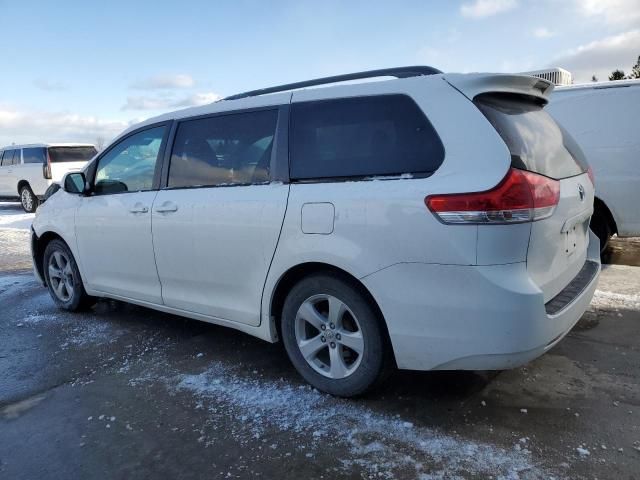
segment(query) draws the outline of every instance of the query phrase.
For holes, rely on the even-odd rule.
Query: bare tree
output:
[[[594,82],[598,82],[598,77],[597,79],[596,75],[592,75],[592,77],[591,81]]]
[[[105,139],[103,136],[99,135],[100,136],[97,136],[95,140],[95,144],[96,148],[98,151],[99,152],[103,150],[105,145]]]

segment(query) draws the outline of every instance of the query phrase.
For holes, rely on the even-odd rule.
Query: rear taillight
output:
[[[593,186],[595,186],[595,179],[593,171],[591,166],[590,165],[587,171],[588,176]]]
[[[52,179],[51,164],[51,162],[48,150],[47,151],[46,156],[46,160],[43,164],[43,177],[46,179]]]
[[[560,191],[560,185],[558,181],[538,174],[513,168],[510,169],[504,179],[493,189],[483,192],[455,194],[432,195],[425,197],[425,204],[443,223],[452,224],[502,224],[528,222],[542,219],[551,216],[559,201]]]

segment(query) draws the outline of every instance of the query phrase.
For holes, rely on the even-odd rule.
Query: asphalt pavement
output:
[[[30,270],[27,229],[31,217],[22,214],[16,204],[0,203],[0,479],[303,478],[537,479],[541,478],[640,479],[640,272],[636,254],[640,241],[614,239],[613,265],[605,267],[592,306],[565,340],[544,356],[522,368],[503,372],[396,372],[382,390],[358,400],[340,400],[318,392],[306,385],[291,367],[282,346],[269,344],[232,330],[118,302],[101,300],[92,311],[76,315],[57,310],[46,289],[37,283]]]

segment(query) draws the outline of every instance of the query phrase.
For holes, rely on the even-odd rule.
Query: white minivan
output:
[[[271,342],[281,339],[296,370],[316,388],[342,397],[361,394],[380,382],[393,367],[404,369],[504,369],[524,364],[549,350],[566,335],[590,304],[600,270],[598,240],[588,229],[595,189],[579,148],[544,110],[552,84],[535,77],[487,74],[444,74],[430,67],[405,67],[331,77],[239,94],[212,104],[165,114],[129,128],[80,173],[67,174],[60,189],[38,211],[32,227],[32,250],[35,269],[58,306],[71,311],[91,305],[97,297],[112,298],[240,330]],[[305,88],[372,77],[398,77],[391,80]]]
[[[27,212],[35,212],[48,187],[55,182],[60,182],[64,174],[70,171],[80,170],[97,152],[96,148],[89,144],[66,143],[64,144],[40,144],[14,145],[0,148],[0,197],[19,197],[23,208]]]
[[[593,169],[597,185],[594,214],[591,221],[591,227],[600,240],[601,249],[605,248],[610,236],[615,233],[620,237],[640,236],[640,124],[637,118],[640,107],[640,80],[624,80],[558,87],[553,92],[547,109],[580,145]]]

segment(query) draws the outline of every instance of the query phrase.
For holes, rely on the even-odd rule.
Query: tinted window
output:
[[[292,104],[291,151],[290,175],[292,179],[304,179],[342,177],[361,177],[410,173],[427,174],[434,172],[442,163],[444,156],[444,148],[437,134],[418,106],[409,97],[402,95],[379,96]]]
[[[118,143],[99,159],[96,171],[94,191],[98,194],[148,190],[152,189],[155,169],[166,127],[160,126],[137,133],[126,138]]]
[[[41,147],[36,148],[27,148],[23,149],[23,160],[25,164],[30,163],[38,163],[42,164],[42,163],[46,162],[45,148]]]
[[[21,163],[21,149],[18,149],[14,151],[14,154],[12,162],[13,165],[17,165]]]
[[[509,94],[492,94],[477,96],[474,102],[494,127],[508,147],[512,157],[512,166],[544,175],[556,179],[560,179],[577,175],[586,171],[588,166],[582,151],[569,134],[544,110],[542,105],[533,98]]]
[[[177,131],[171,158],[168,183],[169,187],[210,186],[241,184],[251,184],[268,182],[270,177],[270,163],[277,118],[277,110],[269,110],[225,115],[182,122]]]
[[[97,151],[94,147],[90,146],[76,147],[50,147],[48,150],[50,159],[52,163],[67,162],[74,162],[87,161],[96,155]]]
[[[12,165],[12,159],[14,155],[14,150],[5,150],[2,157],[1,166],[5,166]]]

